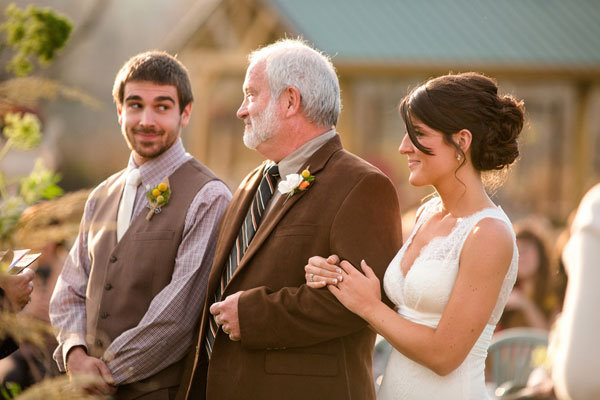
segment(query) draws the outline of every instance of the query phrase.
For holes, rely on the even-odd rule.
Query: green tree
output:
[[[36,57],[39,63],[47,65],[53,60],[57,52],[65,46],[73,27],[72,23],[65,17],[48,8],[40,9],[30,4],[25,10],[18,9],[14,4],[10,4],[5,11],[7,19],[0,28],[7,36],[1,49],[8,47],[16,52],[11,61],[7,66],[8,70],[12,71],[18,76],[25,76],[31,72],[33,68],[32,58]]]

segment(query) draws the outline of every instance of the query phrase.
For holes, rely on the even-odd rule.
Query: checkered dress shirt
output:
[[[190,348],[193,338],[193,329],[201,314],[204,303],[207,283],[216,244],[218,224],[231,198],[230,190],[221,181],[210,181],[197,193],[186,214],[183,238],[178,250],[171,282],[154,297],[147,312],[137,326],[124,332],[115,339],[106,350],[106,354],[113,354],[115,358],[107,363],[117,385],[135,382],[153,375],[181,359]],[[65,370],[66,355],[73,346],[85,346],[86,316],[85,300],[90,270],[90,260],[88,255],[87,228],[96,205],[92,194],[86,204],[78,236],[66,260],[52,297],[50,307],[50,317],[53,327],[59,330],[57,338],[59,344],[53,355],[61,371]],[[170,175],[180,166],[192,157],[184,151],[183,144],[179,140],[159,157],[148,161],[139,167],[143,183],[138,187],[132,219],[140,213],[147,212],[145,194],[150,188],[159,184],[163,178]],[[131,155],[127,169],[137,168]],[[104,186],[104,181],[95,191]]]

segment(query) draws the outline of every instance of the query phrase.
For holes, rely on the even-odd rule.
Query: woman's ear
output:
[[[470,146],[472,142],[472,136],[471,132],[467,129],[463,129],[461,130],[455,134],[453,138],[455,142],[465,154],[467,153],[470,148]]]

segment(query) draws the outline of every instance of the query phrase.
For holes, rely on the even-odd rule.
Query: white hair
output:
[[[328,56],[312,48],[304,41],[300,39],[283,39],[252,52],[248,57],[251,65],[264,61],[266,62],[266,76],[272,100],[276,100],[287,87],[296,87],[301,95],[301,106],[305,116],[312,122],[321,126],[331,127],[336,126],[341,107],[339,82],[335,69]]]

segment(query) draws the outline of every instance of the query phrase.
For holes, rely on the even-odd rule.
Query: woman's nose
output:
[[[405,134],[401,143],[398,149],[398,151],[402,154],[406,154],[412,151],[413,151],[413,145],[408,134]]]

